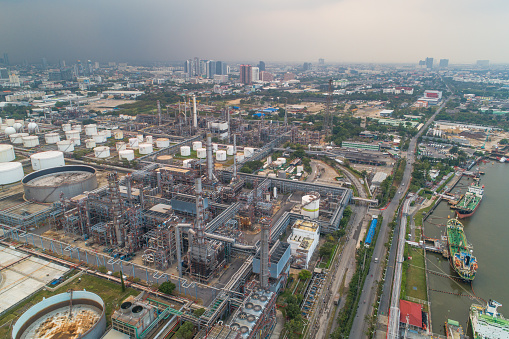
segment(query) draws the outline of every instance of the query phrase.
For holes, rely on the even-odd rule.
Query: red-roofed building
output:
[[[407,324],[407,315],[408,317],[408,324],[415,327],[422,328],[422,305],[404,300],[400,300],[400,322]]]

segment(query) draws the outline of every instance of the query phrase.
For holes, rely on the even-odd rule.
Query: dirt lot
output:
[[[108,99],[103,99],[101,100],[89,103],[87,107],[89,109],[99,110],[110,109],[118,106],[124,104],[131,103],[134,101],[130,100],[126,100]]]

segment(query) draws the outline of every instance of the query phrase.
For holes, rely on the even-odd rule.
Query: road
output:
[[[451,98],[450,96],[437,110],[416,135],[411,139],[408,150],[406,153],[406,165],[401,183],[394,197],[386,209],[382,212],[383,220],[379,235],[373,254],[372,258],[385,258],[385,244],[389,239],[389,229],[388,225],[392,220],[401,199],[405,196],[411,180],[411,175],[415,161],[415,151],[418,139],[429,126]],[[360,301],[350,334],[349,338],[366,338],[365,329],[369,326],[366,323],[366,316],[371,316],[373,311],[373,305],[375,302],[377,282],[382,278],[383,271],[381,263],[375,263],[371,261],[369,271],[362,290]],[[390,251],[387,274],[384,278],[384,287],[379,310],[380,314],[388,315],[389,307],[390,293],[393,274],[394,262],[396,258],[396,247],[393,240]],[[382,324],[381,328],[385,328]]]

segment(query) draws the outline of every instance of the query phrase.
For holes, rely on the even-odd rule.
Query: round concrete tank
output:
[[[15,155],[14,148],[12,145],[4,144],[0,144],[0,162],[9,162],[14,160],[15,159]]]
[[[15,122],[13,126],[12,127],[18,132],[22,132],[23,130],[24,125],[23,124],[19,122]]]
[[[157,149],[158,148],[164,148],[169,147],[170,143],[169,139],[165,138],[159,138],[155,141]]]
[[[45,203],[51,203],[59,200],[61,191],[65,198],[71,198],[81,194],[86,191],[91,191],[97,188],[97,182],[96,171],[93,167],[82,165],[68,165],[63,166],[48,168],[33,172],[24,177],[22,181],[24,188],[25,198],[29,200]]]
[[[119,151],[125,150],[127,146],[125,142],[116,142],[116,150]]]
[[[23,168],[21,163],[17,162],[6,162],[4,163],[0,163],[0,185],[4,185],[9,184],[20,181],[23,178],[24,174]]]
[[[106,322],[105,305],[102,299],[96,294],[85,291],[73,291],[62,293],[45,299],[30,308],[17,320],[12,329],[12,339],[37,338],[65,338],[96,339],[102,337],[106,329]],[[71,310],[69,305],[72,305]],[[72,314],[69,314],[70,309]]]
[[[90,149],[96,147],[96,141],[93,139],[86,139],[85,142],[86,148]]]
[[[64,140],[57,142],[58,151],[65,152],[73,152],[74,150],[74,142],[71,140]]]
[[[254,152],[254,148],[249,147],[245,147],[244,150],[244,154],[245,158],[251,158],[249,157],[253,156]]]
[[[201,159],[206,158],[206,148],[199,148],[195,151],[197,151],[197,157]]]
[[[49,133],[45,134],[45,142],[48,144],[56,144],[59,140],[60,142],[60,137],[58,133],[54,133],[53,131],[53,133]]]
[[[130,161],[134,160],[134,150],[121,150],[123,151],[119,151],[119,158],[121,159],[125,159]]]
[[[138,138],[130,138],[128,139],[129,145],[129,147],[133,148],[137,148],[139,144],[139,142]]]
[[[75,130],[81,133],[82,131],[82,125],[72,125],[72,130]]]
[[[39,139],[36,135],[32,136],[29,135],[29,136],[22,137],[23,146],[26,147],[34,147],[39,145]]]
[[[65,165],[63,152],[58,151],[49,151],[45,152],[42,152],[34,154],[30,156],[31,160],[32,167],[35,171],[59,166],[63,166]]]
[[[97,125],[95,124],[84,125],[85,129],[85,134],[88,136],[96,135],[97,133]]]
[[[139,144],[139,153],[145,155],[145,154],[149,154],[153,152],[153,147],[151,143],[141,143],[143,144]]]
[[[198,141],[194,141],[192,144],[193,151],[194,149],[195,151],[199,149],[200,148],[202,148],[202,142]]]
[[[180,148],[180,152],[181,156],[190,156],[190,147],[188,146],[181,146]]]
[[[14,125],[15,121],[15,119],[6,119],[6,124],[11,127],[12,126]]]
[[[16,133],[16,130],[12,127],[6,127],[4,131],[5,135],[9,136]]]
[[[72,128],[71,124],[65,123],[67,124],[62,124],[62,129],[64,132],[72,130]]]
[[[123,135],[123,131],[119,130],[116,130],[114,133],[114,138],[117,140],[122,140],[124,136]]]
[[[234,146],[232,145],[228,145],[227,148],[227,155],[233,155],[234,153]]]
[[[218,150],[216,153],[216,160],[219,161],[226,161],[227,155],[225,150]]]
[[[146,143],[153,143],[153,136],[146,136]]]
[[[28,127],[28,132],[30,133],[34,133],[38,132],[39,129],[37,123],[33,122],[30,122],[27,127]]]
[[[94,153],[96,158],[106,158],[110,156],[110,148],[106,146],[100,146],[94,148]]]
[[[16,133],[9,135],[9,137],[12,143],[15,144],[22,144],[23,140],[22,138],[30,135],[27,133]]]
[[[310,192],[302,197],[302,204],[301,213],[302,215],[310,217],[312,219],[317,219],[319,215],[320,194],[316,192]]]
[[[238,152],[236,155],[236,158],[237,162],[241,162],[244,161],[245,157],[246,156],[242,153]]]

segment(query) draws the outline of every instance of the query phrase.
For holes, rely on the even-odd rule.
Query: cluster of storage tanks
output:
[[[180,155],[186,157],[191,156],[191,150],[196,151],[196,155],[198,159],[206,159],[206,149],[201,141],[194,141],[191,146],[180,146]],[[233,156],[235,151],[233,145],[226,145],[226,149],[220,149],[217,143],[212,144],[213,151],[216,155],[216,161],[222,162],[227,160],[227,156]],[[238,152],[235,154],[237,161],[242,161],[246,158],[249,158],[253,156],[255,149],[250,147],[244,147],[243,152]]]

